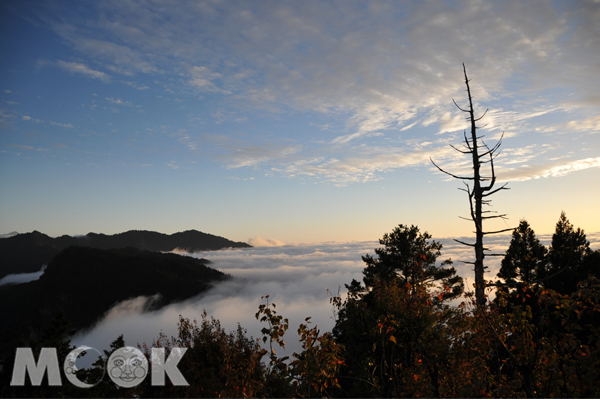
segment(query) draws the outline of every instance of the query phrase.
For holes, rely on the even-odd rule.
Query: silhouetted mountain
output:
[[[62,309],[75,330],[89,327],[117,303],[131,298],[160,294],[159,298],[148,305],[148,309],[156,309],[173,302],[190,298],[210,288],[212,284],[228,278],[226,274],[206,266],[206,260],[169,253],[152,252],[129,248],[107,250],[96,248],[72,246],[64,250],[53,259],[40,279],[28,283],[0,287],[0,342],[0,352],[16,347],[19,340],[25,343],[41,339],[41,334]]]
[[[47,263],[62,250],[70,246],[81,246],[105,249],[132,247],[142,250],[157,251],[171,251],[177,248],[188,252],[208,250],[217,250],[232,247],[237,248],[252,247],[244,242],[234,242],[225,238],[193,230],[177,233],[170,235],[149,231],[132,230],[127,232],[111,235],[92,233],[79,237],[64,235],[56,238],[52,238],[42,233],[35,231],[6,238],[0,238],[0,278],[13,273],[27,273],[39,271],[43,264]]]

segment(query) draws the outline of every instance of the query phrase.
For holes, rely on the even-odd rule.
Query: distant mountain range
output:
[[[177,249],[189,252],[230,248],[241,248],[252,247],[246,243],[231,241],[225,238],[193,230],[190,230],[169,235],[151,231],[133,230],[112,235],[89,233],[87,235],[74,237],[66,235],[54,238],[37,231],[21,234],[14,232],[4,235],[10,237],[0,237],[0,279],[9,274],[38,272],[43,265],[48,263],[63,250],[71,246],[80,246],[103,249],[114,249],[132,247],[140,250],[157,251],[171,251]]]

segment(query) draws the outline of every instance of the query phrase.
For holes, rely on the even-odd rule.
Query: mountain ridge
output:
[[[54,238],[35,230],[31,232],[19,234],[10,237],[0,238],[0,279],[9,274],[38,272],[43,265],[48,263],[63,250],[71,246],[79,246],[103,249],[115,249],[131,247],[141,250],[166,252],[177,249],[189,252],[212,250],[218,250],[226,248],[247,248],[252,246],[243,242],[235,242],[225,238],[195,230],[188,230],[171,234],[165,234],[153,231],[141,230],[132,230],[111,235],[91,232],[84,236],[74,236],[64,235]]]

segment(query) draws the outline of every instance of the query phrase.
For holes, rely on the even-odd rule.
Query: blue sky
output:
[[[515,226],[525,217],[538,233],[551,233],[562,209],[573,223],[590,232],[600,231],[598,207],[600,167],[600,9],[599,1],[414,1],[324,1],[118,1],[5,1],[0,4],[0,232],[39,230],[50,235],[120,232],[135,228],[171,233],[192,228],[242,241],[284,243],[375,240],[398,224],[415,224],[435,237],[468,236],[473,225],[457,218],[468,213],[467,195],[457,190],[462,184],[439,173],[429,162],[429,156],[448,170],[468,173],[470,161],[447,145],[459,144],[466,124],[451,100],[466,104],[461,63],[466,63],[477,110],[490,109],[480,132],[492,145],[504,131],[503,150],[496,163],[499,180],[508,181],[511,189],[494,196],[492,208],[512,218],[489,229]]]

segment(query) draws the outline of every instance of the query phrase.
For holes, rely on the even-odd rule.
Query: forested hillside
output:
[[[140,296],[157,296],[147,306],[147,310],[157,309],[172,302],[179,301],[198,295],[229,276],[205,265],[207,260],[167,253],[152,252],[129,248],[106,250],[95,248],[71,246],[64,250],[53,259],[40,279],[27,283],[0,287],[0,321],[1,354],[20,345],[30,345],[43,339],[45,330],[50,326],[51,321],[63,313],[73,330],[64,334],[70,334],[79,329],[88,328],[117,303]]]

